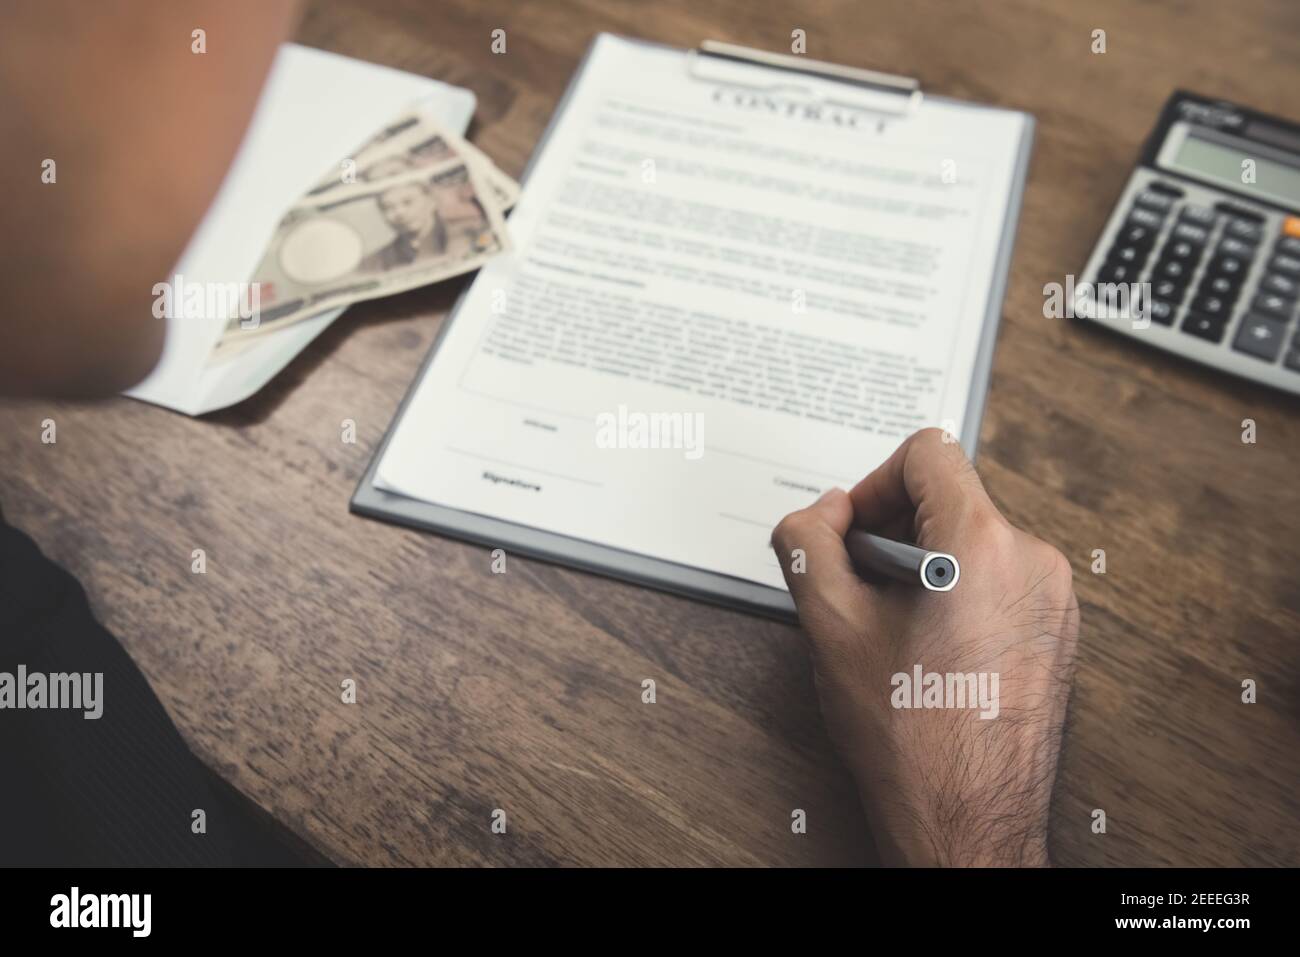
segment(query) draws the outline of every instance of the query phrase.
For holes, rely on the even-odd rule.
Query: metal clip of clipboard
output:
[[[693,78],[770,93],[787,92],[803,96],[822,105],[876,113],[901,119],[911,115],[919,108],[923,97],[920,82],[915,78],[814,60],[800,56],[774,53],[723,42],[709,40],[702,43],[698,49],[688,51],[688,70]],[[737,79],[716,68],[727,64],[765,67],[792,75],[851,85],[874,95],[875,99],[870,103],[825,97],[809,85],[801,85],[796,82],[779,82],[775,84],[757,84]]]

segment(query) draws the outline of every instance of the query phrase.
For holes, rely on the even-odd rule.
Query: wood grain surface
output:
[[[7,516],[82,580],[99,615],[131,651],[195,750],[235,786],[332,859],[345,864],[860,864],[874,856],[854,790],[824,734],[798,629],[518,557],[494,576],[486,549],[349,515],[348,500],[462,281],[354,307],[256,398],[198,421],[124,398],[95,405],[9,401],[0,406],[0,492]],[[927,90],[1031,111],[1039,125],[982,436],[979,467],[993,497],[1011,520],[1055,544],[1072,559],[1082,611],[1080,657],[1050,835],[1054,860],[1065,865],[1300,865],[1297,788],[1300,778],[1300,402],[1074,324],[1042,318],[1043,286],[1080,270],[1165,98],[1180,86],[1300,120],[1300,10],[1294,2],[926,2],[767,4],[738,0],[483,2],[479,0],[361,0],[311,4],[297,36],[301,42],[471,87],[479,99],[471,137],[507,171],[519,174],[590,38],[600,29],[689,46],[709,37],[786,51],[793,28],[807,31],[808,56],[919,76]],[[191,549],[206,549],[207,575],[190,574]],[[492,29],[507,30],[508,54],[490,53]],[[43,418],[58,422],[58,444],[40,443]],[[341,703],[340,682],[356,679],[358,704]],[[1244,678],[1258,682],[1258,704],[1240,702]],[[657,681],[657,704],[641,704],[642,679]],[[1091,53],[1091,30],[1107,30],[1107,53]],[[1106,549],[1107,574],[1090,572],[1093,549]],[[807,811],[807,834],[791,834],[794,808]],[[1258,443],[1242,444],[1243,418],[1256,420]],[[1107,834],[1092,834],[1092,809],[1106,810]],[[508,833],[491,833],[494,808],[507,811]],[[341,442],[340,422],[355,419],[358,442]]]

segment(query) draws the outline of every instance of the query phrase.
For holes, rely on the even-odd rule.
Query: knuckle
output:
[[[1046,565],[1050,572],[1052,580],[1061,591],[1073,591],[1073,568],[1068,559],[1057,549],[1050,545],[1046,545],[1047,552]]]
[[[978,508],[973,505],[968,505],[965,517],[973,538],[992,553],[1002,555],[1014,553],[1018,545],[1019,532],[994,508]]]
[[[1073,594],[1073,569],[1070,562],[1062,552],[1047,542],[1033,538],[1029,555],[1034,567],[1040,570],[1045,586],[1050,593],[1060,596]]]
[[[784,556],[794,547],[799,547],[799,542],[806,539],[810,524],[810,519],[803,510],[791,513],[783,518],[774,529],[772,536],[773,543]]]

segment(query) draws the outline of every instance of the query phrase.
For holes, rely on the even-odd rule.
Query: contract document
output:
[[[832,486],[849,487],[884,460],[907,434],[926,426],[944,427],[974,451],[1034,120],[1020,112],[864,87],[825,77],[601,35],[594,42],[534,157],[510,225],[517,249],[485,265],[447,322],[354,501],[356,510],[546,556],[704,597],[774,610],[789,607],[783,577],[768,540],[776,522]]]

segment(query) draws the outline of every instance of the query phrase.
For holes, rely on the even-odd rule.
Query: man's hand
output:
[[[890,863],[945,865],[1047,865],[1047,820],[1073,666],[1079,619],[1069,562],[1053,547],[1011,526],[994,506],[959,446],[934,428],[910,436],[889,459],[848,493],[834,488],[811,506],[786,517],[774,531],[773,543],[811,645],[818,694],[831,736],[855,777],[883,858]],[[854,569],[843,541],[853,525],[957,556],[962,567],[958,586],[945,594],[899,583],[866,583]],[[892,677],[902,672],[910,683],[919,664],[923,673],[997,675],[997,716],[983,719],[979,707],[897,707],[917,693]],[[797,548],[803,551],[802,573],[791,557]]]

